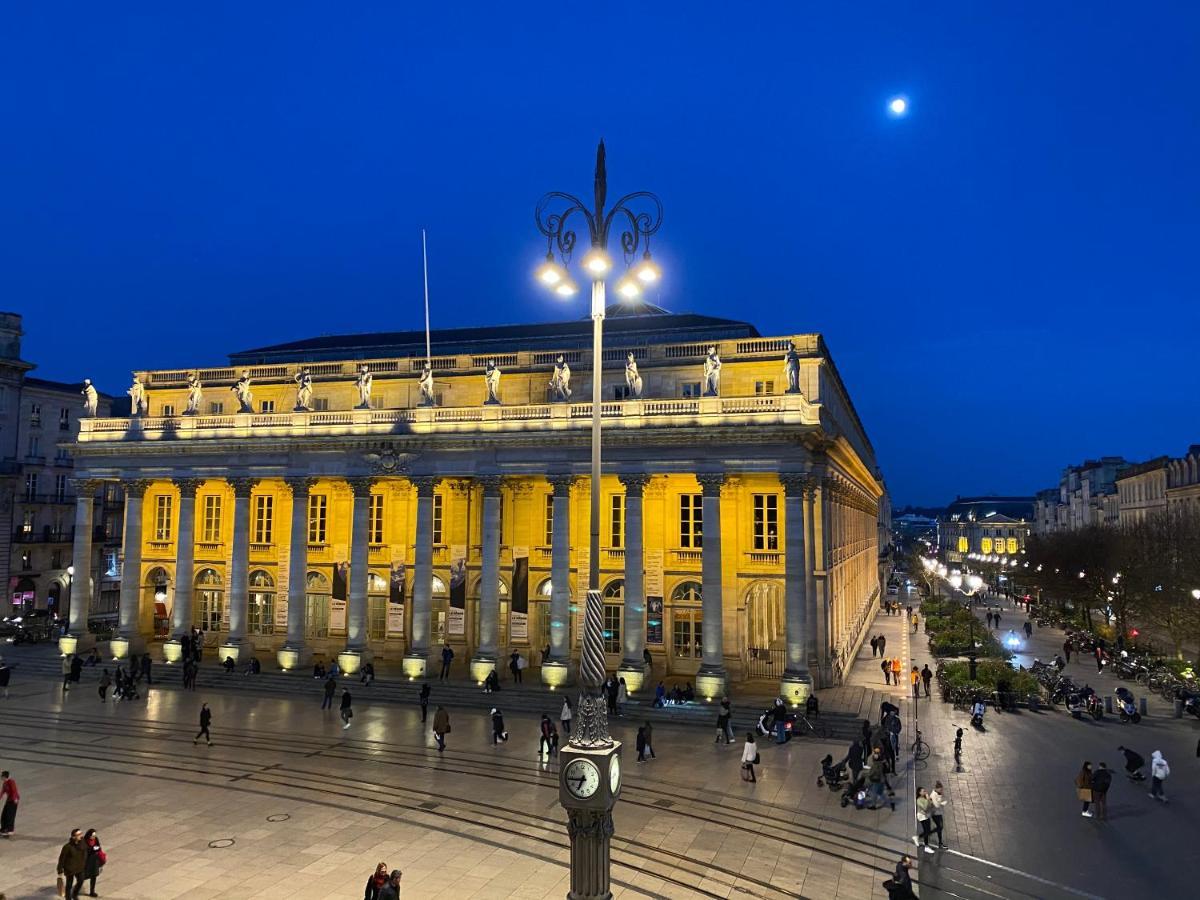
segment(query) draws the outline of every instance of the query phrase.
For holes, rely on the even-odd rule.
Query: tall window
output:
[[[221,541],[221,514],[222,510],[221,499],[220,495],[208,495],[203,498],[203,512],[202,541],[208,543],[214,543]]]
[[[443,532],[442,526],[443,520],[443,497],[439,494],[434,494],[433,500],[432,544],[442,544]]]
[[[383,495],[372,494],[370,498],[368,540],[369,544],[382,544],[384,540],[383,536],[384,510],[384,499]]]
[[[379,640],[386,638],[386,624],[388,584],[388,580],[373,572],[368,574],[368,635],[370,639]]]
[[[202,571],[196,579],[195,625],[207,631],[220,631],[223,623],[223,586],[220,574],[211,568]]]
[[[30,435],[28,439],[28,450],[27,455],[31,457],[36,457],[40,455],[40,435]]]
[[[309,572],[306,579],[305,633],[308,638],[323,638],[328,636],[331,599],[329,580],[319,572]]]
[[[702,494],[681,494],[680,499],[680,548],[702,548]]]
[[[62,474],[58,474],[55,478],[55,496],[56,500],[61,501],[65,500],[67,491],[68,480],[66,475]]]
[[[41,423],[41,409],[40,404],[34,403],[30,405],[30,419],[29,424],[33,427],[40,427]]]
[[[671,593],[670,602],[672,655],[678,659],[699,659],[702,654],[702,610],[700,605],[702,597],[702,586],[699,582],[687,581],[678,585]]]
[[[31,510],[25,510],[23,514],[22,529],[22,533],[26,535],[31,535],[34,530],[34,512]]]
[[[273,543],[273,495],[259,495],[254,498],[254,512],[253,543],[268,544]]]
[[[545,496],[544,519],[544,545],[549,546],[553,544],[553,494],[549,494]]]
[[[625,495],[615,494],[611,496],[610,513],[610,547],[619,548],[623,547],[625,508]]]
[[[155,515],[155,541],[171,541],[172,529],[172,519],[173,497],[169,495],[161,495],[156,498]]]
[[[623,610],[623,602],[624,580],[616,579],[608,584],[604,589],[603,596],[605,602],[604,613],[604,634],[605,652],[615,654],[621,652],[621,626]]]
[[[247,615],[247,626],[249,634],[268,635],[274,634],[275,584],[269,573],[261,570],[251,573],[249,581],[250,588]]]
[[[36,498],[39,485],[38,483],[39,479],[38,472],[26,473],[25,482],[25,498],[26,502],[33,502]]]
[[[327,500],[327,496],[322,494],[310,494],[308,504],[308,544],[326,544]]]
[[[756,494],[752,497],[754,502],[753,537],[753,546],[755,550],[766,550],[773,551],[778,549],[778,494]]]
[[[59,430],[64,431],[70,431],[70,410],[64,407],[60,409],[59,422]]]

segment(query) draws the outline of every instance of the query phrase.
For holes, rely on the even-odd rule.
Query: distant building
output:
[[[939,521],[939,545],[947,563],[963,562],[972,554],[1007,557],[1022,553],[1031,532],[1034,497],[973,497],[958,499],[947,507],[945,514]]]
[[[1057,491],[1040,491],[1034,501],[1033,520],[1037,527],[1036,533],[1041,534],[1081,529],[1092,525],[1117,524],[1119,517],[1119,501],[1116,488],[1116,474],[1131,464],[1121,456],[1107,456],[1096,460],[1089,460],[1078,466],[1069,466],[1063,470]]]
[[[1118,472],[1116,479],[1119,525],[1126,526],[1141,521],[1156,513],[1166,511],[1169,457],[1161,456],[1151,460],[1125,468]]]
[[[1200,444],[1192,444],[1183,458],[1169,460],[1167,467],[1167,478],[1166,495],[1168,508],[1173,511],[1187,509],[1200,513]]]

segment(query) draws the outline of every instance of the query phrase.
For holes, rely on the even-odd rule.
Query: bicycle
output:
[[[792,729],[792,735],[807,733],[817,738],[824,739],[829,737],[829,728],[823,723],[819,721],[815,723],[807,718],[804,714],[797,713]]]
[[[916,738],[910,748],[912,754],[914,759],[919,761],[927,759],[930,754],[930,746],[922,739],[922,732],[918,729],[916,732]]]

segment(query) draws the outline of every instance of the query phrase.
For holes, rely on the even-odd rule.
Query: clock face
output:
[[[620,787],[621,781],[620,760],[618,756],[613,755],[610,761],[609,774],[609,781],[610,793],[615,796],[618,792]]]
[[[596,765],[588,759],[574,759],[569,763],[564,772],[564,777],[568,791],[574,796],[581,799],[588,798],[594,795],[600,786],[600,772]]]

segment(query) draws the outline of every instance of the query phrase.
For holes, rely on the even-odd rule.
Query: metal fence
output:
[[[783,673],[786,662],[786,651],[781,649],[751,648],[747,652],[747,678],[767,678],[778,679]]]

